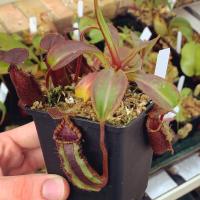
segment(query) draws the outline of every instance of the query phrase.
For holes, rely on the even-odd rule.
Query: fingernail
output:
[[[47,200],[60,200],[64,199],[65,193],[65,186],[64,182],[62,178],[56,177],[57,178],[49,179],[43,183],[42,192],[43,197]]]

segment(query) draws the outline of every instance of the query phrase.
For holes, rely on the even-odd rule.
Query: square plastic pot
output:
[[[146,113],[142,113],[139,117],[131,122],[128,126],[119,128],[114,126],[106,125],[105,132],[106,130],[106,144],[109,156],[109,183],[101,192],[87,192],[76,188],[75,186],[71,185],[71,192],[69,200],[139,200],[143,197],[147,184],[149,171],[151,166],[152,156],[152,150],[147,141],[145,123]],[[26,110],[33,118],[36,126],[44,157],[48,173],[57,174],[66,177],[62,169],[59,157],[58,157],[55,143],[53,139],[53,132],[59,121],[51,118],[48,113],[30,110]],[[99,124],[91,121],[79,118],[72,119],[75,124],[81,131],[83,135],[83,152],[90,164],[95,169],[101,174],[102,163],[101,154],[99,146]]]

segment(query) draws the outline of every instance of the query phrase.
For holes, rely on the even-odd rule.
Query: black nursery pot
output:
[[[128,126],[120,128],[108,125],[105,126],[106,136],[106,144],[109,156],[109,183],[101,192],[87,192],[76,188],[75,186],[71,185],[71,189],[70,200],[139,200],[142,198],[146,188],[148,179],[148,174],[151,166],[152,156],[152,150],[148,143],[146,136],[145,121],[146,113],[144,112],[136,119],[131,122]],[[36,125],[48,173],[57,174],[66,177],[62,169],[59,157],[58,157],[55,143],[53,139],[53,132],[59,121],[51,118],[47,113],[38,111],[28,110],[27,112],[32,116]],[[83,152],[91,165],[95,169],[101,174],[102,166],[102,157],[99,145],[99,124],[91,121],[80,118],[74,118],[72,120],[76,126],[80,129],[83,135]]]

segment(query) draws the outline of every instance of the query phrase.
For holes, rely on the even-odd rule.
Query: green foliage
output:
[[[170,110],[176,106],[179,102],[180,99],[179,94],[175,86],[174,86],[165,80],[161,78],[151,74],[137,73],[134,78],[139,88],[145,93],[158,105],[166,110]]]
[[[93,29],[89,31],[87,35],[89,38],[89,43],[91,44],[95,44],[100,42],[104,40],[103,36],[100,30]],[[87,16],[83,17],[80,20],[79,24],[79,28],[81,32],[85,30],[87,28],[92,26],[96,26],[97,24],[96,20],[92,19],[94,18],[86,17]]]
[[[113,38],[110,31],[108,26],[104,18],[101,10],[99,6],[98,5],[98,0],[94,0],[95,8],[95,12],[98,24],[101,31],[104,37],[104,39],[107,45],[109,50],[112,57],[112,61],[114,65],[116,65],[115,67],[119,69],[121,66],[121,62],[119,57],[118,52],[114,43]]]
[[[184,122],[184,123],[192,120],[192,119],[200,116],[200,101],[198,98],[199,94],[199,86],[198,84],[194,90],[194,92],[192,89],[188,88],[183,88],[183,89],[180,94],[181,96],[178,106],[179,107],[179,111],[176,116],[176,120],[179,122]]]
[[[0,103],[0,109],[1,113],[0,126],[2,124],[5,118],[7,110],[6,111],[6,107],[1,101]]]
[[[168,29],[167,24],[164,18],[163,18],[158,14],[157,13],[154,17],[153,22],[154,29],[158,35],[162,36],[162,37],[166,35],[168,33]]]
[[[191,41],[193,33],[192,27],[191,26],[189,22],[185,19],[181,17],[175,17],[170,21],[169,26],[169,30],[174,29],[172,28],[177,28],[178,30],[178,31],[182,32],[183,36],[185,36],[185,38],[189,41]]]
[[[180,93],[181,98],[184,98],[189,96],[192,95],[192,89],[188,88],[183,88],[181,92]]]
[[[190,77],[195,76],[200,76],[200,44],[192,41],[184,45],[181,52],[181,68],[184,74],[185,74]]]
[[[115,110],[120,104],[123,98],[126,91],[128,85],[128,81],[126,76],[123,71],[119,70],[117,71],[113,71],[115,70],[111,68],[109,69],[105,69],[99,72],[94,83],[92,91],[92,98],[93,106],[95,110],[98,117],[99,121],[105,121]]]
[[[32,41],[32,45],[26,45],[23,41],[23,37],[18,34],[14,34],[10,35],[6,33],[0,33],[0,50],[7,51],[11,49],[18,48],[25,48],[28,50],[29,54],[28,60],[25,61],[25,64],[22,64],[21,66],[25,71],[32,72],[36,73],[40,67],[41,70],[46,70],[46,67],[42,61],[42,58],[41,56],[43,52],[40,47],[41,36],[40,35],[36,35],[34,36]],[[2,61],[0,61],[0,74],[7,74],[8,72],[8,64]],[[38,56],[41,57],[41,58],[38,58]]]
[[[33,60],[37,62],[38,62],[38,58],[35,55],[32,49],[27,47],[22,41],[22,38],[20,41],[20,36],[13,35],[9,35],[5,33],[0,33],[0,50],[5,50],[5,51],[15,48],[27,48],[29,51],[29,59]]]
[[[99,59],[104,67],[109,67],[110,65],[106,59],[105,58],[104,54],[94,46],[90,45],[87,44],[83,42],[73,41],[70,40],[56,46],[55,47],[57,48],[53,48],[48,52],[47,59],[48,63],[52,69],[53,70],[57,70],[64,67],[70,63],[83,54],[87,54],[94,55]]]

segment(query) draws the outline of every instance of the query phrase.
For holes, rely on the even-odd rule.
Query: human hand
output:
[[[37,131],[33,122],[28,124],[6,132],[0,134],[0,199],[3,200],[64,200],[68,197],[69,193],[69,187],[65,179],[57,175],[37,174],[33,174],[36,170],[41,168],[44,166],[44,162],[42,153],[37,135]]]

